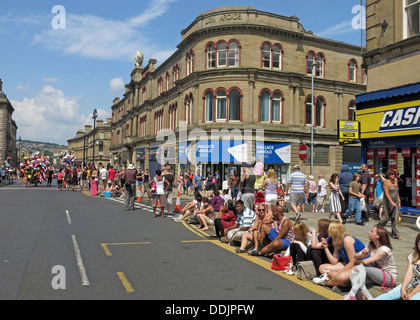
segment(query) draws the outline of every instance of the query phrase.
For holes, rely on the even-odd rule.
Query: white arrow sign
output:
[[[290,145],[283,147],[275,150],[275,152],[279,158],[280,158],[282,162],[286,164],[291,163],[291,158]]]
[[[247,143],[243,143],[245,144],[238,145],[227,149],[227,150],[234,158],[236,162],[247,162]]]

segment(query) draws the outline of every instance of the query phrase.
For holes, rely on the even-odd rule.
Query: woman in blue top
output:
[[[381,219],[382,218],[383,208],[383,195],[384,197],[383,183],[385,179],[385,174],[381,173],[379,173],[379,174],[375,176],[374,182],[375,188],[375,199],[373,204],[376,209],[378,209],[379,213],[379,218]]]
[[[325,253],[330,263],[320,265],[319,270],[322,276],[312,279],[314,283],[333,287],[334,286],[345,286],[349,281],[349,277],[355,264],[355,254],[361,251],[365,248],[364,244],[359,240],[349,235],[345,229],[344,225],[335,221],[330,223],[328,231],[329,236],[332,237],[334,249],[332,254],[328,248],[328,245],[325,239],[322,239],[322,245],[325,251]]]

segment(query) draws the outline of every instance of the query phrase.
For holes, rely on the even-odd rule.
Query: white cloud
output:
[[[19,132],[23,139],[27,139],[61,143],[66,144],[67,139],[74,137],[78,129],[83,127],[88,117],[81,114],[79,104],[75,98],[65,96],[64,92],[49,85],[45,85],[35,97],[31,98],[26,98],[22,101],[11,101],[15,110],[13,117],[17,124]]]
[[[178,0],[152,0],[145,11],[141,14],[130,19],[122,20],[112,20],[92,15],[80,15],[67,13],[66,18],[66,28],[59,30],[49,29],[35,35],[33,43],[42,45],[52,50],[57,50],[69,55],[79,55],[87,57],[105,59],[130,59],[134,61],[134,55],[137,50],[142,50],[145,55],[152,56],[158,55],[168,57],[172,52],[158,53],[161,49],[161,44],[151,44],[147,34],[141,32],[141,27],[145,26],[152,20],[161,16],[168,11],[171,3]]]
[[[19,84],[16,86],[19,91],[26,91],[30,86],[29,82],[28,84],[23,85]]]
[[[118,77],[120,78],[115,78],[110,80],[110,86],[112,93],[116,96],[118,96],[124,93],[124,91],[125,85],[123,80],[122,77]]]
[[[350,20],[348,21],[344,21],[323,31],[314,34],[318,35],[316,36],[325,37],[331,37],[336,35],[348,33],[356,31],[352,28],[352,21]]]
[[[53,83],[58,82],[62,79],[55,77],[52,77],[48,78],[43,78],[43,80],[42,78],[43,82],[51,82]]]

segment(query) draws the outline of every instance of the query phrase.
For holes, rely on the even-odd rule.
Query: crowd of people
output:
[[[265,173],[257,162],[253,168],[250,164],[245,164],[243,177],[238,180],[236,172],[229,182],[229,190],[223,190],[223,198],[216,187],[211,190],[193,182],[201,179],[190,174],[195,193],[193,201],[186,204],[175,221],[179,222],[184,220],[196,224],[200,230],[208,230],[209,225],[214,226],[215,233],[209,237],[237,247],[236,253],[272,257],[274,253],[281,252],[291,257],[291,263],[285,273],[291,275],[296,274],[299,262],[312,261],[316,274],[312,279],[314,283],[331,287],[350,285],[351,291],[344,296],[344,300],[356,300],[356,294],[360,290],[366,300],[374,299],[365,284],[377,285],[384,289],[393,289],[375,299],[395,299],[416,300],[420,298],[420,234],[416,236],[413,252],[408,258],[407,270],[401,285],[396,287],[398,276],[391,239],[400,239],[395,222],[400,204],[395,173],[390,170],[386,174],[375,177],[375,191],[382,190],[383,195],[375,204],[380,213],[380,222],[366,233],[369,241],[366,245],[360,240],[348,233],[345,228],[346,220],[354,213],[357,225],[364,225],[363,219],[368,222],[370,212],[361,213],[367,209],[362,207],[361,198],[368,207],[371,179],[366,165],[362,165],[362,174],[350,174],[348,166],[343,166],[341,173],[332,175],[328,183],[321,174],[317,184],[312,176],[306,177],[296,164],[284,190],[273,169]],[[330,209],[329,219],[319,219],[316,228],[307,227],[300,219],[304,201],[310,204],[313,212],[324,212],[328,187],[330,191],[329,201]],[[296,215],[294,221],[284,215],[287,202]],[[392,222],[391,237],[384,227],[390,218]],[[330,221],[334,213],[339,221]]]
[[[351,290],[343,299],[355,301],[357,292],[361,291],[367,300],[373,299],[365,284],[373,283],[392,290],[376,299],[420,299],[420,234],[416,236],[413,252],[408,258],[407,271],[401,284],[396,286],[398,276],[391,239],[400,239],[397,225],[398,211],[401,206],[395,172],[391,170],[375,176],[375,198],[374,207],[378,209],[380,220],[367,234],[369,241],[367,245],[347,232],[345,226],[348,218],[354,214],[357,226],[369,220],[370,175],[366,165],[362,164],[362,174],[351,174],[347,165],[342,166],[341,174],[332,174],[328,183],[320,173],[316,184],[313,176],[304,175],[297,164],[293,168],[293,172],[284,185],[272,168],[265,173],[262,161],[258,161],[254,164],[244,163],[242,176],[235,170],[229,178],[227,189],[221,191],[221,178],[218,172],[202,177],[199,169],[194,175],[190,170],[181,173],[176,179],[169,166],[155,172],[152,180],[148,170],[136,169],[133,164],[116,171],[111,165],[105,166],[100,163],[97,168],[91,166],[83,169],[68,167],[61,169],[55,174],[59,190],[90,190],[90,194],[125,198],[125,211],[134,210],[135,199],[139,194],[146,195],[151,201],[155,218],[159,208],[161,217],[165,218],[165,211],[172,212],[173,190],[177,183],[180,194],[193,194],[194,199],[186,204],[174,221],[178,222],[185,221],[196,224],[198,229],[205,231],[214,226],[215,233],[208,237],[230,245],[236,245],[236,253],[270,257],[279,252],[291,257],[291,263],[285,273],[291,275],[296,274],[299,262],[312,261],[316,274],[312,279],[314,283],[331,287],[351,284]],[[329,219],[319,219],[317,226],[308,227],[300,219],[305,210],[305,203],[309,204],[313,212],[324,212],[329,187]],[[295,215],[294,221],[284,215],[289,207]],[[49,186],[55,172],[49,168],[47,174]],[[391,219],[391,237],[384,227]],[[334,214],[338,221],[331,221]]]

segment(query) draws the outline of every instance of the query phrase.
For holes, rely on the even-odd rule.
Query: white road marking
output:
[[[79,247],[77,243],[75,235],[72,235],[71,237],[73,242],[74,252],[75,250],[76,259],[80,274],[82,282],[82,285],[85,286],[90,285],[83,262],[80,252]]]
[[[72,224],[69,212],[68,210],[64,211],[66,212],[67,220],[68,220],[68,224],[71,225]]]

